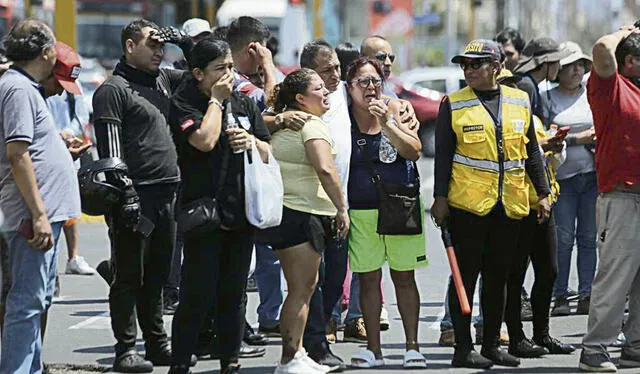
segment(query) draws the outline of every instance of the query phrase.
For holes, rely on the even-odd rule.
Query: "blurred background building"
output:
[[[402,71],[419,66],[435,66],[446,65],[451,57],[468,40],[475,37],[492,37],[506,25],[519,29],[527,39],[537,36],[549,36],[561,41],[574,40],[587,50],[598,37],[628,23],[632,23],[640,12],[640,0],[0,0],[0,36],[17,20],[30,15],[55,24],[55,4],[73,4],[77,12],[75,16],[76,38],[70,44],[76,44],[82,56],[113,62],[120,56],[120,31],[123,25],[138,17],[149,18],[162,25],[179,25],[188,18],[197,17],[208,19],[213,26],[227,24],[240,15],[249,15],[262,19],[280,39],[280,53],[277,61],[285,66],[295,64],[300,46],[312,37],[323,37],[333,44],[343,41],[349,41],[357,45],[368,34],[380,34],[388,38],[394,46],[398,59],[395,69]],[[59,23],[71,23],[64,14]],[[75,25],[68,24],[61,26],[71,28]]]

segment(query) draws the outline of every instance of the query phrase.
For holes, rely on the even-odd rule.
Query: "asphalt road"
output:
[[[104,281],[98,276],[83,276],[65,275],[66,246],[63,242],[59,265],[61,288],[61,296],[52,307],[44,347],[44,360],[48,363],[63,363],[81,365],[98,365],[106,368],[112,364],[114,340],[110,328],[107,299],[108,289]],[[419,337],[423,351],[428,361],[427,372],[440,373],[473,373],[477,371],[451,368],[450,363],[453,349],[438,346],[439,321],[443,313],[443,301],[449,269],[438,231],[429,219],[425,219],[427,249],[431,265],[416,272],[421,298]],[[392,283],[386,268],[383,282],[391,326],[390,330],[382,333],[383,349],[387,363],[385,368],[377,370],[357,370],[362,373],[394,373],[402,371],[402,360],[404,349],[404,339],[401,322],[396,307]],[[523,360],[519,368],[494,367],[493,371],[503,373],[566,373],[577,372],[579,352],[572,355]],[[80,252],[93,267],[110,255],[105,224],[93,223],[80,225]],[[587,323],[586,316],[565,316],[551,319],[551,333],[566,342],[579,344]],[[241,361],[244,374],[272,373],[280,353],[279,340],[273,338],[264,357],[255,359],[245,359]],[[431,205],[432,160],[424,159],[419,161],[427,207]],[[339,342],[332,346],[334,352],[346,361],[362,348],[358,343],[341,343],[342,333],[338,333]],[[257,325],[256,310],[258,299],[257,293],[249,293],[248,317],[250,323]],[[218,363],[213,361],[201,361],[195,369],[195,373],[212,373],[218,370]],[[525,322],[526,333],[531,334],[531,323]],[[166,327],[169,332],[171,319],[165,316]],[[155,373],[164,373],[168,368],[156,368]],[[576,288],[575,271],[570,284]],[[531,270],[527,279],[527,287],[531,286]],[[613,356],[618,357],[620,349],[613,349]],[[626,373],[639,372],[637,370],[620,370]],[[473,313],[477,314],[477,296]],[[139,340],[139,349],[143,351],[143,343]]]

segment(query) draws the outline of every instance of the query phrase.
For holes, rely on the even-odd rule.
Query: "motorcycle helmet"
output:
[[[128,170],[126,165],[120,158],[108,158],[95,161],[79,169],[78,175],[82,212],[88,215],[97,216],[106,214],[111,211],[113,205],[120,201],[124,188],[132,185],[132,181],[128,177]]]

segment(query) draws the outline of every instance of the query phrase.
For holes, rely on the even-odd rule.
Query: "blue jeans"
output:
[[[275,253],[270,246],[262,244],[255,244],[256,252],[256,265],[254,273],[259,293],[260,303],[257,309],[258,321],[261,327],[270,329],[276,327],[279,323],[280,313],[284,295],[281,279],[281,265]]]
[[[559,181],[560,187],[560,196],[554,208],[557,230],[557,242],[558,275],[554,287],[554,297],[566,297],[571,264],[572,251],[575,239],[578,249],[577,261],[579,285],[578,291],[581,296],[588,296],[591,292],[591,287],[595,274],[597,261],[596,242],[597,231],[596,226],[596,216],[597,182],[595,173],[578,174],[571,178]]]
[[[344,320],[344,325],[352,322],[358,318],[362,317],[363,315],[360,309],[359,300],[359,296],[360,292],[359,287],[359,282],[358,278],[357,273],[352,273],[351,277],[350,286],[350,293],[348,307],[346,316]],[[339,299],[332,312],[332,318],[339,324],[341,323],[342,307],[342,303]]]
[[[445,313],[440,323],[440,331],[443,332],[449,331],[453,331],[453,325],[449,308],[449,294],[448,290],[452,285],[453,280],[451,276],[449,278],[449,284],[445,296],[444,305]],[[480,307],[479,310],[479,314],[473,318],[474,327],[477,328],[481,326],[483,322],[483,316],[482,312],[481,301],[479,300]],[[480,276],[479,281],[479,293],[482,294],[482,279]]]
[[[347,241],[340,238],[330,240],[325,250],[319,270],[319,279],[314,293],[311,298],[309,306],[309,312],[303,340],[305,347],[311,347],[312,345],[326,341],[326,325],[332,313],[334,307],[340,298],[342,293],[342,288],[346,274],[348,254],[347,247]]]
[[[55,283],[57,272],[58,239],[64,222],[56,222],[51,224],[53,230],[54,242],[53,248],[46,252],[30,247],[24,237],[16,232],[6,232],[6,239],[9,252],[9,268],[11,280],[11,287],[8,294],[5,307],[5,317],[2,340],[2,350],[0,360],[0,373],[42,373],[41,314],[50,307],[55,289]]]

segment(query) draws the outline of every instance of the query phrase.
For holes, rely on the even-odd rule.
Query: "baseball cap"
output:
[[[536,68],[546,62],[558,62],[571,55],[570,51],[562,48],[555,40],[545,37],[537,38],[527,43],[522,53],[515,71],[517,73],[525,73],[535,69]]]
[[[63,42],[57,41],[55,46],[55,50],[57,54],[57,59],[52,71],[53,74],[62,87],[68,92],[74,94],[81,94],[82,92],[76,81],[81,71],[81,64],[79,55],[77,54],[75,50]]]
[[[497,43],[493,41],[486,39],[475,39],[470,42],[466,45],[463,53],[459,55],[454,56],[451,61],[453,63],[460,63],[464,58],[469,59],[490,58],[497,61],[500,61],[500,49]]]
[[[185,21],[182,27],[183,31],[190,37],[195,37],[201,34],[206,32],[211,34],[211,27],[208,21],[203,19],[197,18],[192,18],[186,21]]]

